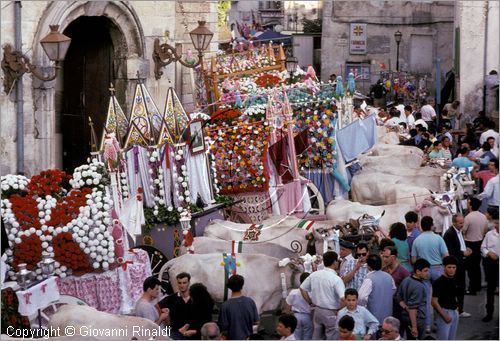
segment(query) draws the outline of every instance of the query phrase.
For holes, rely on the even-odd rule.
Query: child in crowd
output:
[[[354,327],[353,334],[360,339],[369,340],[375,334],[378,329],[379,323],[376,317],[371,314],[365,307],[358,305],[358,292],[354,289],[350,288],[345,291],[345,299],[346,307],[342,308],[338,313],[339,320],[345,316],[350,316],[354,319],[355,323]]]
[[[277,333],[281,336],[280,340],[296,340],[295,336],[294,335],[295,328],[297,327],[297,320],[294,315],[290,314],[284,314],[279,317],[278,324],[276,329]]]
[[[429,158],[443,158],[445,157],[443,152],[442,149],[442,145],[440,141],[436,141],[433,143],[433,147],[432,150],[429,154]]]
[[[341,318],[340,319],[338,323],[339,335],[339,339],[342,340],[355,340],[357,339],[355,335],[353,334],[353,330],[355,325],[355,321],[354,320],[351,316],[347,315],[346,315]]]

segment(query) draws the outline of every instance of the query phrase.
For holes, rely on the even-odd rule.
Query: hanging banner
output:
[[[350,23],[350,54],[366,54],[366,44],[367,46],[366,37],[366,24]]]

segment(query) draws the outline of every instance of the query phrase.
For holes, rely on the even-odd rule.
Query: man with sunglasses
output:
[[[344,266],[340,275],[346,287],[355,289],[359,291],[364,279],[368,272],[368,268],[366,262],[368,254],[368,247],[366,243],[360,242],[356,247],[356,251],[355,255],[358,262],[347,263],[345,267]]]
[[[400,321],[396,318],[395,318],[391,316],[385,318],[381,327],[380,331],[382,335],[382,339],[381,337],[380,340],[403,340],[399,332],[400,325]]]

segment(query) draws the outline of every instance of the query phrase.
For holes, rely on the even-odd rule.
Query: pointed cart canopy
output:
[[[185,142],[185,133],[187,130],[190,120],[183,107],[174,89],[171,86],[167,91],[165,110],[158,140],[158,145],[166,143],[172,144]]]
[[[153,145],[159,135],[162,122],[162,118],[157,107],[151,97],[145,86],[139,81],[136,88],[130,119],[129,129],[125,143],[124,148],[137,144],[144,146]]]
[[[128,120],[118,102],[115,95],[115,90],[112,83],[110,89],[110,98],[106,120],[100,144],[100,151],[104,150],[104,145],[105,135],[111,133],[115,133],[116,139],[120,144],[120,148],[123,143],[128,131],[129,124]]]

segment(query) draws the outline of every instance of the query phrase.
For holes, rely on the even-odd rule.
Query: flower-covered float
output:
[[[23,176],[3,175],[1,180],[2,194],[2,218],[6,224],[7,234],[11,249],[7,250],[8,262],[13,266],[8,275],[13,279],[20,263],[27,263],[27,269],[35,273],[38,280],[43,279],[42,270],[39,265],[43,255],[55,259],[55,274],[63,278],[68,274],[81,273],[97,270],[106,270],[123,261],[122,231],[121,226],[114,226],[112,219],[113,202],[106,187],[109,180],[104,164],[94,159],[90,164],[78,167],[71,176],[60,170],[54,169],[43,171],[29,179]]]
[[[351,124],[355,119],[352,95],[355,91],[355,76],[348,74],[345,91],[342,76],[334,82],[320,82],[311,65],[304,72],[299,66],[292,74],[285,70],[285,58],[282,46],[271,43],[257,48],[250,44],[247,50],[212,58],[210,67],[206,71],[206,84],[210,84],[207,97],[212,101],[211,119],[206,128],[207,135],[211,138],[212,170],[216,175],[216,184],[223,193],[239,198],[245,193],[251,197],[252,204],[266,202],[265,208],[276,215],[310,210],[304,190],[297,187],[297,182],[305,183],[301,177],[309,178],[316,186],[309,185],[315,196],[326,195],[327,201],[333,199],[332,194],[343,195],[349,190],[344,162],[337,137],[337,133]],[[284,196],[279,192],[285,190],[289,204],[278,203],[274,198]],[[366,124],[368,130],[375,130],[374,125]],[[349,144],[344,138],[343,145]],[[254,61],[265,61],[259,64]]]

